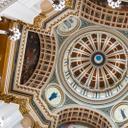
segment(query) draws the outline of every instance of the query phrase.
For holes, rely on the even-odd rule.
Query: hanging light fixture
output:
[[[18,28],[11,28],[13,29],[5,30],[0,30],[0,35],[7,35],[11,40],[15,41],[19,39],[20,39],[21,34]]]
[[[107,0],[109,6],[113,8],[118,8],[120,6],[121,2],[121,0]]]
[[[13,28],[9,30],[9,38],[14,41],[18,40],[19,39],[20,39],[21,34],[18,28]]]
[[[54,9],[54,10],[59,11],[61,11],[65,6],[65,0],[49,0],[49,3],[50,1],[52,5]]]

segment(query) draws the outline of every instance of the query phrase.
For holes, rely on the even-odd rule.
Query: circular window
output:
[[[83,101],[87,101],[96,104],[103,104],[99,101],[109,99],[115,96],[120,93],[126,86],[128,82],[127,73],[127,48],[124,42],[128,40],[122,35],[121,35],[117,32],[110,31],[107,29],[104,30],[103,28],[95,27],[88,27],[87,29],[83,29],[78,32],[71,37],[66,40],[63,45],[60,51],[60,55],[58,63],[59,63],[58,70],[60,80],[63,84],[67,91],[78,99]],[[77,98],[80,97],[82,98]],[[96,102],[91,102],[94,101]]]

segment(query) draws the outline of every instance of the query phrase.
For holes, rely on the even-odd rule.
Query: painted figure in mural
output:
[[[71,25],[70,21],[66,20],[64,22],[65,27],[70,28],[71,28]]]
[[[70,17],[70,18],[64,21],[63,23],[65,28],[70,29],[72,28],[72,23],[73,25],[74,21],[72,17]]]
[[[74,22],[72,18],[73,17],[69,18],[70,23],[73,23]]]
[[[125,113],[125,109],[120,109],[121,114],[123,118],[123,119],[127,118],[127,117]]]
[[[55,92],[53,92],[49,98],[50,101],[58,97],[56,96],[59,95]]]

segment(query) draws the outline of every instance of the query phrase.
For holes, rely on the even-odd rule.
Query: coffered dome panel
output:
[[[58,117],[58,122],[55,121],[52,125],[53,128],[115,128],[115,125],[113,125],[113,122],[109,120],[107,116],[103,115],[104,114],[99,111],[96,111],[92,109],[88,108],[76,107],[71,107],[67,106],[69,107],[65,108],[57,113]]]

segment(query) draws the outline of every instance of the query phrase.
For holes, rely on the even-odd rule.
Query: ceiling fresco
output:
[[[37,128],[127,128],[128,116],[128,62],[128,32],[127,28],[128,12],[123,10],[117,11],[113,9],[109,9],[107,7],[96,4],[93,0],[73,0],[71,6],[72,7],[67,7],[51,16],[46,18],[40,15],[35,20],[34,25],[27,24],[20,21],[15,21],[16,25],[21,29],[21,38],[15,42],[15,47],[12,47],[12,55],[8,56],[12,64],[7,70],[8,74],[6,80],[6,87],[5,91],[7,95],[12,95],[26,99],[26,106],[29,111],[28,112],[36,123],[37,121]]]
[[[24,60],[22,72],[21,77],[21,82],[19,83],[24,84],[25,84],[31,76],[33,73],[35,69],[38,62],[39,57],[40,53],[40,41],[37,33],[29,32],[28,31],[28,35],[27,42],[28,42],[26,46],[26,48]]]

